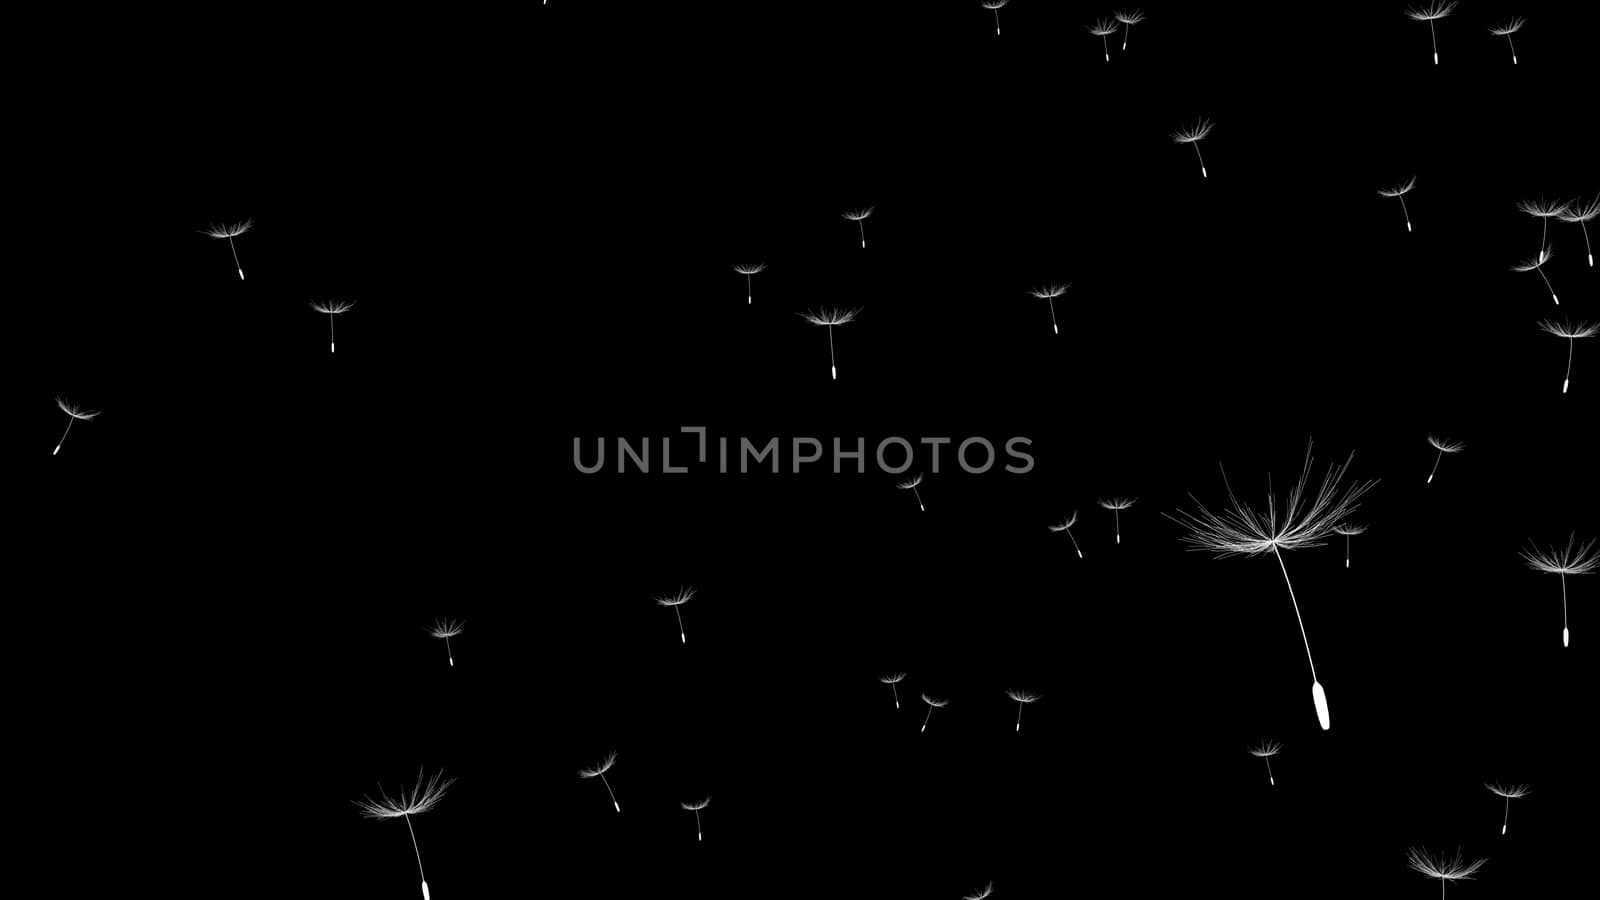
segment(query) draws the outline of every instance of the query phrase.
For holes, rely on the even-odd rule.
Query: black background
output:
[[[1538,248],[1539,226],[1516,202],[1593,196],[1597,180],[1580,71],[1592,33],[1570,8],[1465,4],[1439,26],[1441,66],[1404,10],[1155,5],[1108,65],[1084,25],[1111,10],[1017,0],[994,19],[975,2],[876,10],[791,4],[621,6],[557,1],[509,19],[205,26],[216,39],[89,65],[24,93],[30,227],[12,243],[17,267],[34,277],[14,302],[22,524],[13,643],[16,744],[24,753],[25,856],[57,879],[378,897],[416,896],[402,824],[361,820],[350,801],[441,769],[458,781],[415,826],[434,897],[818,894],[1056,896],[1076,888],[1168,894],[1214,886],[1245,896],[1419,895],[1430,887],[1403,865],[1408,846],[1490,858],[1471,892],[1542,897],[1575,878],[1589,756],[1589,579],[1569,578],[1574,645],[1559,647],[1559,581],[1521,565],[1520,548],[1594,536],[1594,346],[1578,346],[1571,393],[1559,393],[1566,348],[1538,320],[1600,318],[1577,226],[1551,224],[1558,311],[1535,274],[1509,271]],[[1292,607],[1274,563],[1186,552],[1165,512],[1224,499],[1220,465],[1250,503],[1298,474],[1309,439],[1321,473],[1353,452],[1352,477],[1380,481],[1362,503],[1348,571],[1339,543],[1286,555],[1335,727],[1317,729]],[[790,439],[1030,439],[1033,471],[974,474],[919,454],[924,513],[892,474],[792,465]],[[784,444],[781,473],[661,472],[661,439],[681,464],[695,451],[679,427]],[[795,314],[821,307],[863,308],[835,337],[840,379],[828,379],[826,335]],[[1504,839],[1487,781],[1531,783]],[[1202,146],[1210,178],[1169,134],[1203,116],[1217,124]],[[651,442],[653,472],[615,472],[617,438]],[[442,615],[466,620],[453,669],[425,628]],[[74,429],[57,457],[58,395],[104,414]],[[198,230],[248,218],[238,281],[227,248]],[[330,356],[317,299],[354,299]],[[614,749],[617,815],[599,783],[575,775]],[[658,596],[692,585],[682,645]],[[1429,432],[1465,441],[1429,485]],[[580,474],[573,442],[608,444],[608,471]],[[1526,14],[1516,65],[1488,25]],[[1133,495],[1119,547],[1099,498]],[[1398,203],[1375,193],[1415,174],[1408,235]],[[1275,788],[1247,746],[1279,739]],[[1076,509],[1082,560],[1048,527]],[[1070,281],[1051,320],[1028,288]],[[710,794],[701,844],[679,803]],[[1008,687],[1040,692],[1017,732]],[[749,305],[734,262],[766,262]],[[920,734],[923,692],[949,699]],[[840,213],[867,205],[866,246]],[[906,670],[898,711],[879,675]],[[38,77],[94,54],[74,46]]]

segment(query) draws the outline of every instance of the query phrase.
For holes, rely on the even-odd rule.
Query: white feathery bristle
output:
[[[1322,730],[1326,731],[1330,729],[1330,716],[1325,691],[1318,681],[1313,681],[1313,697],[1320,726]]]

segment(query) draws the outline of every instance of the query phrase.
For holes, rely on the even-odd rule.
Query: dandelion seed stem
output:
[[[1551,292],[1553,301],[1557,305],[1559,305],[1559,300],[1548,279],[1544,274],[1542,270],[1542,263],[1535,268],[1539,273]]]
[[[1131,27],[1128,23],[1124,23],[1124,40],[1122,46],[1122,50],[1125,52],[1127,48],[1128,38],[1128,34]]]
[[[1585,239],[1588,264],[1590,267],[1594,267],[1593,255],[1585,222],[1580,221],[1580,227],[1582,228]]]
[[[1350,563],[1350,546],[1351,536],[1346,534],[1347,542],[1347,550],[1346,567],[1348,570]]]
[[[74,420],[74,417],[69,416],[69,421],[67,426],[52,455],[57,455],[61,446],[62,446]]]
[[[1053,332],[1058,335],[1059,333],[1059,327],[1054,313],[1053,302],[1053,297],[1048,299],[1052,322]]]
[[[1505,797],[1506,803],[1505,817],[1503,821],[1502,831],[1502,835],[1505,835],[1507,830],[1509,817],[1509,797]]]
[[[1317,680],[1314,664],[1309,647],[1309,642],[1303,625],[1303,621],[1286,568],[1278,548],[1274,546],[1273,551],[1285,579],[1297,617],[1306,651],[1314,682]]]
[[[1080,548],[1070,530],[1069,528],[1066,531],[1073,543],[1076,551],[1079,558],[1082,559],[1083,555]]]
[[[861,240],[861,245],[862,249],[865,249],[866,245],[864,234],[864,225],[862,219],[857,219],[858,225],[858,229],[860,230]]]
[[[1020,720],[1022,713],[1024,705],[1023,703],[1019,702],[1019,710],[1016,724],[1015,733],[1020,733]]]
[[[1412,233],[1412,226],[1409,219],[1409,214],[1402,194],[1399,198],[1402,204],[1403,214],[1405,217],[1408,233]]]
[[[231,250],[236,263],[236,268],[238,272],[240,279],[244,281],[244,276],[242,270],[242,266],[239,262],[234,244],[233,238],[230,234],[229,238]]]
[[[994,8],[994,12],[996,24],[996,35],[999,36],[1001,32],[1000,27],[998,16],[998,8]]]
[[[1116,532],[1116,543],[1120,546],[1120,510],[1114,510],[1114,516]]]
[[[1570,383],[1570,373],[1573,357],[1573,351],[1575,344],[1575,339],[1569,337],[1569,357],[1563,385],[1563,394],[1567,393],[1568,387]]]
[[[1442,458],[1443,452],[1441,449],[1436,455],[1436,462],[1427,479],[1427,483],[1431,483],[1436,472],[1437,466]]]
[[[828,327],[828,334],[830,350],[830,368],[833,380],[837,380],[837,372],[832,335],[832,327],[831,323]]]
[[[447,645],[447,654],[450,666],[453,667],[453,651],[450,645],[449,637],[447,634],[445,638]]]
[[[1272,773],[1270,765],[1270,757],[1263,757],[1268,769],[1269,775],[1269,785],[1275,786],[1275,779]]]
[[[604,773],[600,773],[601,778],[613,800],[614,807],[616,812],[620,813],[620,807],[611,788],[609,786],[608,780],[605,778]]]
[[[917,488],[913,485],[913,492],[919,504],[919,510],[926,512],[925,511],[925,506],[920,498],[920,493]]]
[[[1199,148],[1198,141],[1191,142],[1194,146],[1201,165],[1203,178],[1208,177],[1202,155]]]
[[[407,822],[408,828],[412,838],[415,852],[419,868],[419,875],[422,881],[425,899],[427,895],[426,881],[420,857],[420,851],[417,844],[413,828],[409,818],[409,814],[403,816]]]
[[[925,720],[919,733],[925,732],[928,722],[931,718],[931,712],[934,707],[930,704],[927,714],[925,716]]]
[[[898,697],[897,685],[891,682],[891,686],[894,698],[896,708],[900,709],[900,704]]]
[[[1103,49],[1105,56],[1105,61],[1109,64],[1109,52],[1108,43],[1106,40],[1106,36],[1102,34]]]
[[[674,606],[674,611],[680,626],[680,640],[681,644],[686,644],[686,637],[681,617],[681,612],[677,606]]]
[[[1438,55],[1437,48],[1436,33],[1432,19],[1429,20],[1430,28],[1430,33],[1433,45],[1433,58],[1436,66],[1438,63]]]
[[[747,305],[753,305],[753,291],[752,276],[747,273]]]
[[[1568,617],[1567,608],[1567,594],[1565,588],[1565,573],[1563,572],[1561,576],[1563,611],[1563,647],[1568,646],[1569,642]]]
[[[695,812],[697,832],[697,840],[703,841],[703,835],[697,809]]]
[[[1514,41],[1508,32],[1507,37],[1513,56],[1513,62],[1515,66],[1517,63],[1517,57],[1514,45]]]

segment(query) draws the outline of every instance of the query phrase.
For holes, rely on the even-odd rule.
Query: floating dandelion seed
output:
[[[999,9],[1005,5],[1010,0],[982,0],[981,6],[986,9],[993,11],[995,16],[996,36],[1000,35],[1000,26],[998,16]]]
[[[1201,165],[1203,178],[1208,177],[1203,157],[1200,153],[1199,142],[1207,136],[1213,127],[1213,124],[1202,117],[1193,128],[1181,129],[1173,134],[1172,138],[1176,143],[1192,145],[1195,149]]]
[[[1565,576],[1590,574],[1600,567],[1600,553],[1595,552],[1596,540],[1591,540],[1579,548],[1573,534],[1564,550],[1551,546],[1547,551],[1532,545],[1521,554],[1526,564],[1538,572],[1561,575],[1563,614],[1562,643],[1564,648],[1570,645],[1570,633],[1568,628],[1567,597],[1565,586]]]
[[[659,605],[673,608],[680,626],[680,644],[686,644],[686,638],[679,608],[694,596],[694,590],[690,588],[680,589],[677,594],[658,597],[655,602]]]
[[[67,436],[74,421],[79,420],[89,421],[99,415],[100,411],[87,412],[70,404],[61,398],[56,398],[56,402],[59,408],[69,416],[69,422],[52,454],[57,455]]]
[[[971,894],[964,896],[963,900],[985,900],[990,897],[993,891],[993,882],[990,882],[982,889]]]
[[[1516,206],[1522,212],[1541,219],[1541,262],[1549,258],[1548,247],[1548,223],[1551,218],[1558,218],[1567,213],[1569,204],[1565,202],[1547,201],[1541,199],[1537,201],[1520,201]]]
[[[1506,835],[1509,817],[1509,800],[1526,796],[1530,791],[1530,787],[1526,785],[1516,785],[1508,787],[1503,787],[1497,784],[1490,784],[1486,783],[1485,787],[1494,794],[1506,799],[1505,812],[1501,834]]]
[[[753,304],[753,287],[750,276],[763,271],[765,267],[764,263],[756,264],[737,264],[732,267],[737,273],[746,275],[747,279],[747,305]]]
[[[1282,748],[1282,744],[1274,741],[1264,741],[1257,746],[1249,749],[1250,754],[1265,761],[1269,775],[1269,786],[1275,786],[1275,781],[1270,764],[1270,757],[1278,754]]]
[[[1348,569],[1350,565],[1350,538],[1354,536],[1362,533],[1366,530],[1366,526],[1354,524],[1341,524],[1333,528],[1334,533],[1347,537],[1347,550],[1346,563],[1345,567]]]
[[[1048,526],[1051,533],[1058,533],[1064,531],[1068,534],[1073,543],[1078,556],[1081,560],[1083,556],[1080,548],[1070,530],[1071,527],[1076,524],[1077,518],[1077,512],[1073,511],[1070,515],[1065,518],[1060,524]]]
[[[591,768],[580,769],[578,773],[580,777],[587,778],[600,777],[612,798],[615,810],[620,814],[620,807],[610,786],[605,774],[615,763],[617,756],[616,751],[610,751],[599,764]]]
[[[936,699],[930,697],[924,693],[921,698],[929,707],[925,720],[919,733],[925,732],[929,719],[931,719],[931,712],[936,708],[942,708],[948,705],[948,700]]]
[[[1569,355],[1566,373],[1563,383],[1562,393],[1566,395],[1570,382],[1570,372],[1572,364],[1573,350],[1576,339],[1590,337],[1600,332],[1600,324],[1592,323],[1587,323],[1576,325],[1569,323],[1558,323],[1548,320],[1539,322],[1539,327],[1546,332],[1569,340]]]
[[[879,680],[883,683],[889,684],[892,688],[896,709],[900,708],[900,703],[898,699],[898,693],[896,685],[906,677],[906,672],[900,672],[885,676],[880,677]]]
[[[1548,278],[1542,271],[1542,265],[1553,257],[1553,249],[1546,247],[1535,257],[1513,266],[1512,270],[1518,272],[1537,271],[1546,284],[1547,288],[1551,293],[1553,302],[1559,306],[1559,300]]]
[[[330,337],[330,353],[335,352],[333,316],[348,311],[355,305],[353,301],[330,301],[326,302],[314,302],[309,305],[317,312],[329,315]]]
[[[1111,499],[1097,501],[1101,507],[1114,512],[1114,520],[1116,531],[1116,543],[1120,545],[1120,511],[1130,508],[1137,500],[1132,498],[1111,498]]]
[[[1453,454],[1461,451],[1465,446],[1463,442],[1448,440],[1435,435],[1429,435],[1427,439],[1429,444],[1437,450],[1435,465],[1431,471],[1426,483],[1431,484],[1438,465],[1444,454]]]
[[[1593,255],[1587,232],[1586,223],[1600,214],[1600,194],[1586,206],[1582,204],[1581,199],[1570,202],[1567,209],[1558,216],[1563,222],[1580,224],[1582,228],[1585,239],[1588,263],[1590,267],[1594,266]]]
[[[850,323],[862,311],[858,308],[853,310],[825,309],[814,312],[800,313],[799,315],[812,325],[828,327],[830,351],[830,369],[833,379],[837,380],[837,369],[835,361],[832,332],[832,327]]]
[[[1093,25],[1087,27],[1091,34],[1102,37],[1102,41],[1105,60],[1109,64],[1109,50],[1106,38],[1117,30],[1117,24],[1115,19],[1100,19]]]
[[[412,839],[421,878],[421,887],[424,900],[430,900],[430,894],[423,870],[411,817],[428,811],[435,806],[455,779],[440,780],[443,771],[437,773],[424,785],[420,768],[417,785],[408,793],[402,788],[399,800],[389,799],[379,785],[380,798],[374,802],[369,796],[355,802],[364,817],[380,820],[404,817]]]
[[[1427,21],[1430,26],[1430,33],[1433,43],[1433,59],[1436,66],[1439,61],[1438,56],[1436,34],[1433,22],[1449,15],[1457,4],[1454,0],[1435,0],[1423,8],[1407,10],[1406,15],[1416,21]]]
[[[1053,330],[1055,334],[1059,335],[1059,327],[1055,316],[1053,304],[1054,298],[1061,296],[1070,288],[1070,284],[1048,285],[1030,290],[1029,294],[1035,298],[1046,299],[1049,303]]]
[[[1435,860],[1424,850],[1413,849],[1409,851],[1408,861],[1410,868],[1429,877],[1441,879],[1441,898],[1443,898],[1445,886],[1450,881],[1470,879],[1487,860],[1483,859],[1475,861],[1469,865],[1465,863],[1459,851],[1453,860],[1447,860],[1442,854]]]
[[[864,250],[866,245],[864,234],[864,225],[861,224],[863,220],[871,215],[876,207],[869,207],[846,212],[842,216],[849,220],[857,222],[861,237],[861,246]]]
[[[1380,189],[1378,192],[1381,196],[1400,199],[1408,233],[1412,231],[1412,226],[1403,196],[1413,189],[1416,180],[1414,176],[1404,183],[1389,189]]]
[[[1517,65],[1517,56],[1511,35],[1520,30],[1525,23],[1525,18],[1519,16],[1513,18],[1504,25],[1490,28],[1490,32],[1495,35],[1507,37],[1513,57],[1513,64]]]
[[[1325,692],[1317,677],[1299,608],[1280,552],[1322,545],[1323,540],[1358,508],[1359,498],[1377,482],[1373,481],[1341,485],[1354,454],[1343,464],[1329,469],[1309,505],[1304,501],[1312,464],[1311,447],[1309,442],[1304,467],[1280,512],[1277,497],[1272,490],[1270,476],[1265,512],[1244,506],[1227,486],[1229,508],[1216,515],[1196,500],[1197,512],[1183,511],[1169,518],[1190,530],[1184,540],[1193,549],[1214,552],[1219,558],[1234,555],[1254,556],[1272,553],[1279,563],[1296,612],[1313,677],[1312,694],[1321,729],[1330,729],[1330,717]]]
[[[429,632],[433,637],[445,639],[447,646],[447,654],[449,658],[449,663],[453,668],[453,651],[450,646],[449,639],[462,633],[464,624],[458,620],[438,619],[433,627]]]
[[[920,498],[920,494],[917,489],[922,480],[922,475],[919,474],[913,478],[898,485],[899,489],[909,489],[913,491],[919,504],[919,509],[925,512],[925,507]]]
[[[1008,697],[1019,704],[1019,709],[1015,732],[1020,732],[1020,720],[1024,706],[1032,703],[1040,699],[1040,695],[1035,693],[1020,690],[1012,689],[1006,692]]]
[[[253,224],[253,218],[231,226],[222,226],[212,225],[206,230],[199,232],[216,239],[228,238],[240,279],[245,279],[239,262],[233,239],[249,230]]]
[[[1126,52],[1128,40],[1128,35],[1132,25],[1140,23],[1144,20],[1144,15],[1141,10],[1135,10],[1131,12],[1117,12],[1114,14],[1117,21],[1121,23],[1125,26],[1124,33],[1124,40],[1122,46],[1122,50]]]
[[[693,811],[695,816],[697,831],[697,840],[703,841],[703,835],[700,822],[699,812],[708,806],[711,798],[707,796],[698,801],[690,803],[681,803],[680,805],[683,809]]]

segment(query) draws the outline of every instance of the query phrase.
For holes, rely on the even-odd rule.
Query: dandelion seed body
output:
[[[245,279],[239,261],[233,239],[249,230],[253,224],[253,219],[247,219],[246,221],[229,226],[222,226],[212,225],[207,229],[200,232],[216,239],[228,239],[236,264],[236,269],[241,280]]]
[[[1135,10],[1131,12],[1116,12],[1114,15],[1117,21],[1124,25],[1124,38],[1121,50],[1126,51],[1128,42],[1128,37],[1132,25],[1137,24],[1143,21],[1144,15],[1141,10]]]
[[[876,207],[867,207],[843,213],[843,217],[849,220],[857,222],[860,232],[862,249],[866,248],[863,220],[871,215]]]
[[[1282,748],[1282,744],[1274,741],[1264,741],[1255,747],[1249,749],[1250,755],[1263,759],[1266,764],[1269,776],[1269,786],[1275,786],[1275,781],[1270,764],[1270,758],[1280,752]]]
[[[1451,881],[1470,879],[1487,860],[1481,859],[1466,865],[1459,851],[1453,860],[1447,860],[1442,854],[1436,859],[1431,857],[1426,851],[1413,848],[1409,852],[1408,865],[1414,870],[1429,877],[1441,879],[1441,898],[1443,898],[1445,885]]]
[[[453,778],[440,782],[442,770],[424,784],[420,768],[418,781],[409,794],[402,788],[399,800],[392,800],[386,796],[379,785],[380,798],[374,802],[369,796],[355,802],[364,817],[378,820],[404,818],[412,840],[421,878],[421,888],[424,900],[431,900],[412,823],[411,817],[431,810],[443,796],[447,788],[454,782]]]
[[[738,264],[733,266],[735,271],[747,277],[747,305],[753,305],[753,286],[751,280],[751,276],[762,271],[765,267],[764,263],[756,264]]]
[[[613,801],[615,811],[620,814],[620,806],[604,774],[615,764],[617,756],[616,751],[610,751],[600,763],[593,767],[579,770],[578,774],[582,778],[600,777]]]
[[[1562,643],[1564,649],[1570,645],[1570,632],[1568,626],[1567,593],[1565,587],[1565,576],[1591,574],[1600,568],[1600,552],[1595,552],[1596,541],[1592,539],[1580,548],[1576,543],[1575,534],[1569,537],[1569,543],[1564,550],[1552,546],[1546,550],[1532,545],[1521,553],[1524,562],[1535,571],[1561,575],[1563,620]]]
[[[1600,323],[1584,323],[1575,325],[1570,322],[1558,323],[1545,319],[1538,324],[1541,329],[1556,336],[1568,339],[1569,343],[1569,355],[1562,390],[1563,396],[1567,393],[1570,382],[1570,374],[1573,357],[1573,350],[1576,339],[1591,337],[1600,332]]]
[[[1381,196],[1400,199],[1408,233],[1412,232],[1412,226],[1404,199],[1404,194],[1408,193],[1415,185],[1416,178],[1413,176],[1404,183],[1389,189],[1380,189],[1378,192]]]
[[[1094,25],[1087,27],[1091,34],[1102,37],[1103,50],[1106,63],[1110,62],[1108,42],[1106,38],[1117,30],[1117,24],[1115,19],[1100,19]]]
[[[699,812],[708,806],[711,799],[709,795],[698,801],[687,803],[679,803],[683,809],[693,811],[695,814],[697,833],[697,841],[703,841],[703,834],[700,821]]]
[[[1025,705],[1035,702],[1040,698],[1040,695],[1025,691],[1013,689],[1006,692],[1009,698],[1018,703],[1019,708],[1015,731],[1014,733],[1020,733],[1020,721],[1023,709]]]
[[[850,323],[861,312],[860,308],[852,310],[830,309],[824,309],[814,313],[804,313],[800,314],[808,323],[817,326],[826,326],[828,330],[830,353],[830,368],[832,379],[837,380],[837,369],[835,361],[832,333],[832,327]]]
[[[920,697],[929,707],[928,711],[921,729],[919,733],[925,732],[929,720],[933,709],[948,706],[948,700],[937,700],[924,693]]]
[[[1029,294],[1035,298],[1048,299],[1053,332],[1058,335],[1059,330],[1053,305],[1054,298],[1061,296],[1070,288],[1070,283],[1044,286],[1030,290]]]
[[[1363,533],[1366,529],[1364,525],[1350,524],[1344,524],[1334,527],[1333,532],[1346,537],[1347,551],[1345,567],[1348,569],[1350,565],[1350,538],[1354,536]]]
[[[1493,793],[1505,799],[1505,815],[1501,833],[1503,837],[1506,833],[1509,819],[1509,800],[1526,796],[1530,792],[1529,785],[1516,785],[1505,787],[1495,784],[1486,784],[1485,787]]]
[[[900,703],[898,699],[898,693],[896,685],[906,677],[906,672],[899,672],[886,676],[880,677],[880,681],[890,685],[892,689],[896,709],[900,709]]]
[[[918,487],[922,480],[922,475],[919,474],[913,478],[898,485],[898,489],[908,489],[912,490],[919,504],[919,509],[925,512],[925,507],[922,502],[918,491]]]
[[[1112,498],[1107,500],[1100,500],[1099,505],[1103,508],[1113,511],[1116,531],[1116,543],[1120,545],[1120,511],[1129,508],[1135,503],[1137,499],[1121,498]]]
[[[998,16],[999,9],[1005,5],[1009,0],[982,0],[981,4],[983,8],[994,11],[996,36],[1001,34]]]
[[[1594,261],[1586,224],[1600,213],[1600,194],[1587,205],[1582,205],[1581,199],[1568,204],[1566,210],[1558,216],[1563,222],[1580,224],[1585,238],[1587,258],[1589,267],[1594,267]]]
[[[441,638],[446,641],[450,667],[453,667],[453,651],[450,646],[449,639],[463,632],[463,623],[455,620],[443,619],[438,619],[429,633],[436,638]]]
[[[681,617],[680,607],[694,596],[694,588],[682,588],[677,594],[658,597],[655,602],[659,605],[673,608],[680,626],[680,644],[686,644],[686,638]]]
[[[1430,27],[1430,34],[1432,39],[1434,64],[1438,66],[1439,58],[1434,22],[1449,15],[1457,5],[1456,0],[1434,0],[1426,6],[1416,9],[1408,10],[1406,14],[1415,21],[1427,21]]]
[[[1465,446],[1463,442],[1448,440],[1436,435],[1429,435],[1427,439],[1429,444],[1437,450],[1435,463],[1426,483],[1431,484],[1438,465],[1444,454],[1453,454],[1461,451]]]
[[[1213,123],[1201,117],[1192,128],[1180,129],[1171,136],[1175,143],[1188,144],[1194,147],[1201,166],[1203,178],[1208,177],[1205,165],[1199,147],[1199,142],[1205,138],[1213,128]]]
[[[1078,512],[1074,511],[1061,522],[1056,525],[1047,526],[1051,532],[1056,533],[1065,531],[1068,535],[1072,542],[1079,558],[1082,559],[1083,555],[1080,548],[1070,530],[1071,527],[1076,524]]]
[[[343,313],[351,309],[355,305],[353,301],[326,301],[324,302],[311,302],[310,307],[317,312],[327,314],[329,318],[330,336],[330,353],[335,352],[334,331],[334,315]]]
[[[1525,18],[1519,16],[1513,18],[1504,25],[1493,27],[1489,29],[1492,34],[1506,37],[1511,50],[1514,65],[1517,65],[1517,56],[1511,35],[1520,30],[1525,23]]]
[[[58,408],[69,416],[68,424],[53,452],[52,456],[58,455],[74,421],[79,420],[89,421],[99,415],[100,411],[87,412],[58,397],[56,401]]]

